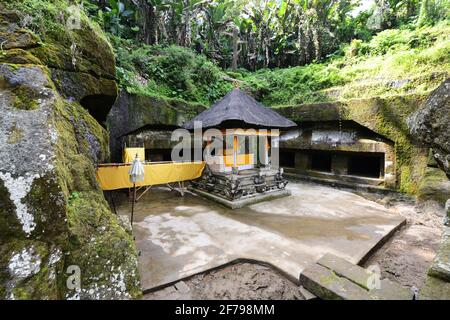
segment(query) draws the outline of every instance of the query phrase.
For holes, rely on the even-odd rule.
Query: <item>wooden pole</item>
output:
[[[233,138],[233,167],[236,168],[237,166],[237,160],[238,144],[238,137],[235,135]]]
[[[133,198],[132,203],[131,220],[131,225],[133,225],[134,211],[134,207],[136,196],[136,186],[134,182],[133,187]]]
[[[113,192],[115,191],[111,191],[110,194],[111,201],[113,206],[114,213],[117,215],[116,207],[115,204]]]

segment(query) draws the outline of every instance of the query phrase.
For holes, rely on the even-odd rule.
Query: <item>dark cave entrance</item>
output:
[[[116,98],[115,96],[101,95],[89,95],[84,97],[80,100],[80,104],[86,109],[87,109],[92,116],[103,126],[104,126],[107,116],[111,108],[115,102]]]
[[[295,166],[295,150],[289,150],[283,149],[285,150],[280,150],[279,160],[280,164],[281,167],[290,168],[294,168]]]
[[[349,156],[348,169],[348,174],[353,175],[372,178],[379,178],[383,176],[382,165],[384,162],[384,154],[375,154],[371,155],[365,154],[357,154]]]
[[[146,161],[155,162],[167,161],[171,161],[171,154],[172,150],[170,149],[145,149],[145,155]]]
[[[328,173],[332,171],[332,154],[328,152],[322,152],[316,153],[316,152],[311,154],[311,170],[323,172],[327,172]]]

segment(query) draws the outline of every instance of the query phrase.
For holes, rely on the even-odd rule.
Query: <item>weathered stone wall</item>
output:
[[[435,90],[428,97],[423,107],[411,116],[408,121],[412,134],[423,143],[429,145],[432,149],[435,160],[450,179],[450,78],[445,81]]]
[[[121,162],[121,154],[122,146],[119,137],[145,126],[176,127],[191,119],[204,110],[204,106],[197,104],[192,104],[177,100],[171,100],[145,96],[130,94],[122,90],[116,102],[108,115],[107,121],[107,125],[110,135],[110,148],[112,156],[112,161]]]
[[[141,295],[137,265],[137,255],[132,236],[127,232],[120,219],[111,212],[96,181],[95,174],[95,164],[109,160],[109,141],[107,132],[80,103],[84,96],[92,92],[115,98],[116,84],[111,78],[114,74],[114,57],[109,45],[94,26],[84,16],[81,30],[61,31],[57,37],[47,34],[36,35],[20,27],[20,13],[7,10],[0,3],[0,40],[3,49],[0,53],[0,299],[86,299],[135,298]],[[69,266],[79,266],[82,287],[73,290],[66,285]],[[73,80],[69,86],[54,80],[70,73],[72,79],[92,79],[91,85],[86,81]],[[76,60],[70,55],[72,45],[80,49]],[[99,108],[110,109],[111,105],[100,105]],[[104,82],[106,86],[95,86]]]
[[[395,165],[396,179],[397,183],[396,188],[400,191],[413,194],[417,194],[421,180],[424,174],[426,168],[428,152],[428,148],[417,144],[409,131],[407,124],[407,117],[417,110],[426,97],[418,95],[410,95],[408,96],[400,96],[385,98],[363,99],[359,99],[330,103],[312,104],[287,107],[277,109],[278,112],[292,120],[300,123],[304,121],[336,121],[351,120],[387,138],[395,143]]]
[[[380,167],[380,181],[364,179],[356,179],[365,184],[372,183],[378,185],[382,184],[385,188],[395,188],[396,182],[394,161],[395,163],[394,146],[393,142],[358,125],[350,121],[330,121],[324,122],[317,121],[310,123],[301,123],[300,128],[291,130],[281,136],[280,143],[280,149],[296,150],[295,155],[297,164],[294,170],[289,170],[289,172],[296,172],[308,175],[323,176],[322,174],[310,171],[312,162],[310,158],[311,153],[305,150],[328,151],[333,153],[331,164],[331,172],[335,177],[343,181],[342,175],[348,175],[349,159],[349,155],[353,153],[368,154],[373,153],[384,154],[384,160]],[[332,178],[328,173],[327,178]]]

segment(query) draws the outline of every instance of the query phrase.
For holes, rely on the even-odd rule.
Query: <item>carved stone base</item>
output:
[[[188,189],[193,192],[207,199],[214,201],[232,209],[237,209],[260,202],[267,201],[288,196],[291,196],[291,191],[286,189],[278,190],[274,190],[267,192],[259,194],[255,194],[243,197],[232,201],[196,188],[192,186],[189,186]]]
[[[191,182],[192,187],[196,190],[202,191],[228,201],[234,201],[254,196],[267,194],[276,191],[284,190],[288,182],[283,176],[281,171],[268,168],[258,168],[240,171],[237,173],[221,173],[213,172],[206,168],[202,176],[198,179]]]

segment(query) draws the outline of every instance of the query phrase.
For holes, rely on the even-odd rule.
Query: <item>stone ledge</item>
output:
[[[231,201],[210,193],[204,191],[196,188],[192,186],[189,186],[188,189],[197,194],[203,197],[221,204],[229,208],[234,209],[238,209],[243,207],[261,202],[275,199],[283,197],[290,196],[292,191],[286,189],[273,191],[241,198],[237,200]]]
[[[345,278],[339,276],[329,269],[317,264],[311,264],[300,274],[300,281],[301,285],[313,294],[323,299],[332,300],[370,300],[371,298],[367,290],[365,290],[353,282]]]
[[[316,263],[326,268],[331,270],[339,276],[346,278],[364,289],[369,290],[368,286],[369,280],[372,274],[368,271],[360,267],[334,255],[327,253],[318,260]]]
[[[346,260],[331,254],[325,254],[317,263],[309,265],[300,276],[300,283],[313,294],[323,299],[327,299],[338,300],[342,299],[347,300],[413,300],[413,295],[411,291],[387,279],[380,280],[380,287],[375,289],[370,289],[371,278],[373,274],[365,269],[351,263]]]

